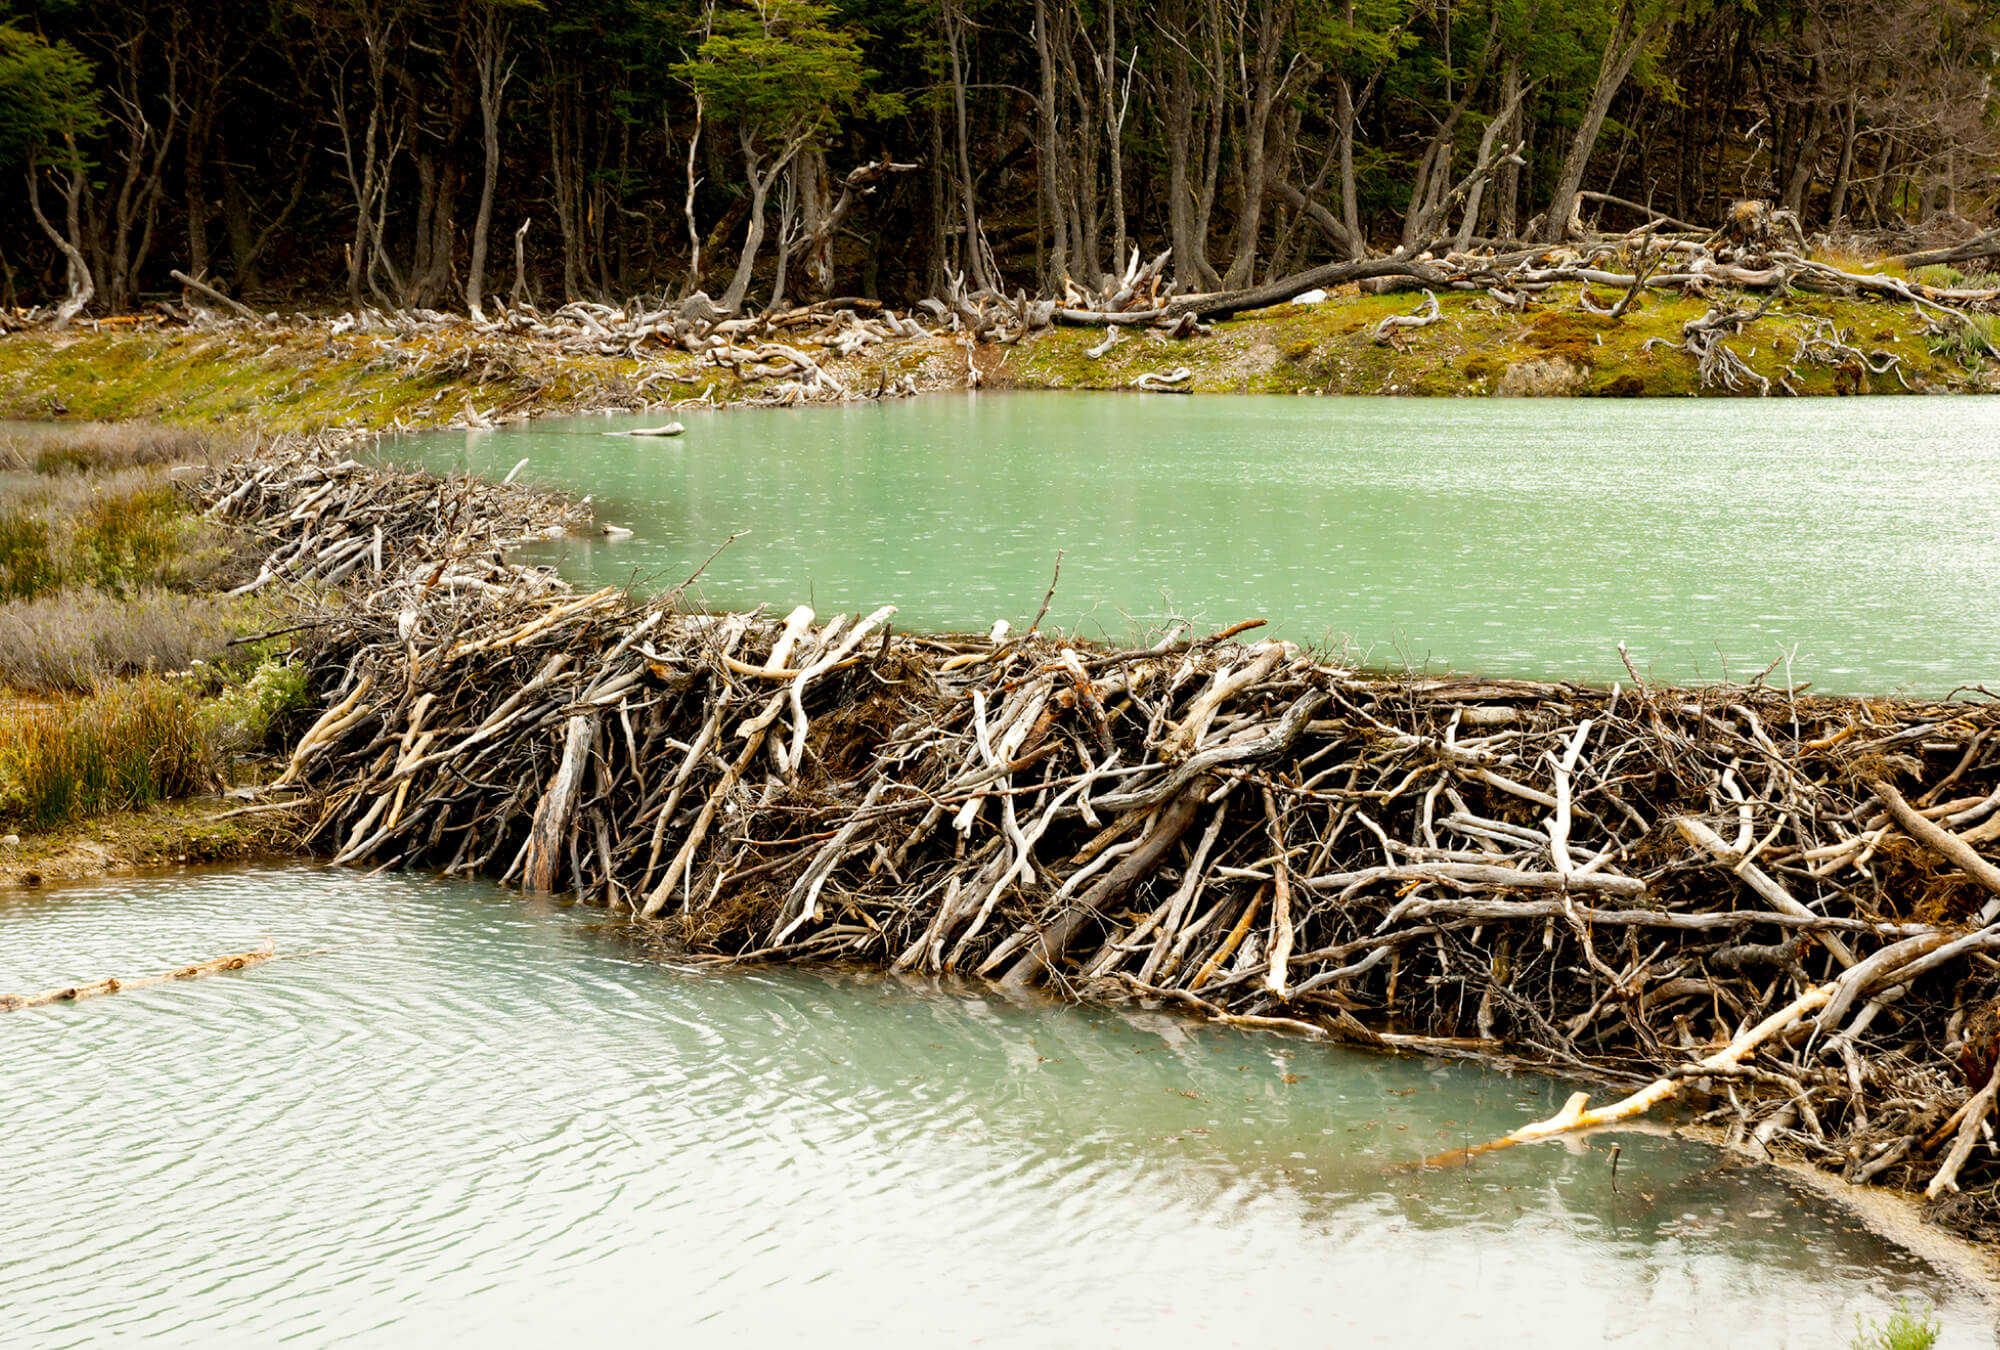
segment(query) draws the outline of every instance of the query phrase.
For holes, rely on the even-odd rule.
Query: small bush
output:
[[[1919,1313],[1914,1313],[1900,1303],[1897,1310],[1882,1323],[1864,1322],[1857,1316],[1857,1331],[1852,1343],[1854,1350],[1932,1350],[1941,1332],[1941,1324],[1933,1310],[1926,1308]]]
[[[216,741],[227,749],[251,752],[266,746],[274,726],[281,725],[288,716],[309,704],[304,669],[275,656],[264,659],[246,679],[227,687],[207,707],[208,725]]]
[[[216,782],[203,707],[192,689],[165,679],[147,678],[124,683],[87,698],[44,703],[17,703],[0,712],[0,819],[17,820],[35,829],[49,829],[92,813],[137,807],[205,790]]]

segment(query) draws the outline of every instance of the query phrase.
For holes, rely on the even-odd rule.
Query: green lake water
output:
[[[1838,1347],[1902,1298],[1939,1304],[1947,1348],[1991,1345],[1991,1309],[1794,1180],[1683,1139],[1632,1130],[1513,1150],[1456,1170],[1411,1173],[1400,1164],[1549,1114],[1566,1088],[1543,1078],[1216,1029],[1170,1014],[1009,1001],[982,987],[797,971],[694,972],[657,958],[598,916],[475,885],[288,867],[161,874],[0,896],[0,991],[151,971],[275,940],[299,960],[0,1016],[0,1345],[562,1345],[613,1336],[633,1346],[1386,1346]]]
[[[749,531],[707,567],[697,590],[714,607],[813,603],[825,613],[897,603],[904,628],[972,631],[1031,618],[1064,551],[1051,620],[1095,636],[1128,637],[1180,615],[1215,627],[1258,616],[1295,641],[1346,643],[1356,659],[1503,675],[1606,680],[1625,677],[1615,647],[1623,639],[1643,671],[1674,679],[1750,676],[1789,652],[1793,676],[1826,691],[1941,693],[2000,674],[2000,402],[1967,398],[1815,400],[1408,400],[1026,394],[950,395],[851,407],[548,420],[495,432],[437,433],[386,443],[387,454],[501,475],[525,457],[521,477],[592,495],[603,520],[634,530],[632,537],[567,543],[535,552],[579,581],[677,585],[732,533]],[[606,430],[683,420],[677,440],[606,436]]]

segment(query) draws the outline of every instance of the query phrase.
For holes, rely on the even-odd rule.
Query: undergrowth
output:
[[[199,695],[184,683],[149,676],[113,685],[91,696],[42,702],[17,702],[0,709],[0,818],[43,830],[61,825],[87,814],[137,807],[209,789],[217,780],[207,712]]]

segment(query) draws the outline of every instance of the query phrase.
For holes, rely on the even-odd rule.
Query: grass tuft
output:
[[[0,709],[0,817],[42,831],[97,812],[140,807],[209,789],[217,781],[203,706],[197,695],[183,684],[151,677],[121,683],[91,697],[47,702],[18,702]]]

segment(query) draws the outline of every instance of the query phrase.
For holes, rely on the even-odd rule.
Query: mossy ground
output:
[[[108,327],[59,335],[25,334],[0,339],[0,413],[21,418],[149,419],[176,423],[245,422],[270,432],[309,432],[340,425],[382,429],[442,425],[461,413],[468,400],[487,414],[620,405],[698,393],[691,360],[662,362],[539,352],[521,341],[488,341],[468,328],[413,336],[362,334],[334,336],[306,327],[205,333]],[[710,371],[720,396],[727,396],[731,382],[724,372]],[[687,365],[686,384],[661,382]]]
[[[1100,359],[1086,354],[1103,339],[1102,330],[1056,330],[1018,348],[1008,372],[1018,387],[1125,389],[1142,373],[1188,366],[1192,392],[1364,395],[1485,396],[1520,388],[1539,393],[1534,381],[1508,380],[1509,370],[1559,361],[1574,372],[1561,391],[1587,396],[1686,396],[1703,392],[1694,358],[1679,350],[1683,325],[1708,313],[1709,300],[1652,294],[1616,322],[1584,310],[1577,285],[1554,289],[1517,312],[1480,293],[1440,293],[1441,321],[1379,344],[1373,335],[1384,317],[1415,312],[1421,298],[1410,293],[1335,296],[1315,306],[1284,305],[1217,324],[1211,336],[1174,342],[1142,332],[1129,334]],[[1984,390],[1989,377],[1929,350],[1923,332],[1927,320],[1907,305],[1794,293],[1727,344],[1756,372],[1805,394],[1905,392],[1897,378],[1800,360],[1799,341],[1822,320],[1830,321],[1848,346],[1899,356],[1910,391]],[[1608,309],[1619,296],[1600,289],[1595,303]]]
[[[545,342],[448,326],[412,334],[356,333],[330,336],[322,326],[199,332],[106,324],[61,335],[21,334],[0,338],[0,416],[250,424],[264,431],[310,431],[332,426],[390,429],[444,426],[471,404],[491,416],[645,407],[704,394],[721,403],[755,393],[730,374],[682,352],[650,350],[640,357],[576,354]],[[1509,392],[1560,392],[1591,396],[1685,396],[1704,392],[1692,357],[1679,350],[1682,325],[1708,312],[1708,299],[1652,294],[1618,322],[1588,313],[1575,285],[1554,288],[1518,312],[1479,292],[1441,292],[1442,321],[1379,344],[1373,334],[1383,317],[1413,312],[1421,298],[1411,293],[1336,295],[1319,305],[1282,305],[1216,324],[1212,335],[1180,341],[1131,330],[1101,359],[1085,354],[1104,337],[1102,329],[1059,329],[977,354],[989,387],[1125,389],[1142,373],[1188,366],[1192,392],[1472,396]],[[1981,391],[2000,386],[1992,372],[1925,338],[1926,317],[1907,305],[1794,292],[1727,345],[1755,371],[1802,394]],[[858,394],[908,375],[924,388],[962,387],[967,358],[955,339],[939,338],[873,349],[839,361],[807,339],[794,339]],[[1900,356],[1903,379],[1801,360],[1798,343],[1823,320],[1851,347]],[[1554,384],[1519,373],[1539,362],[1560,376]],[[1601,289],[1595,300],[1607,308],[1618,297]]]

